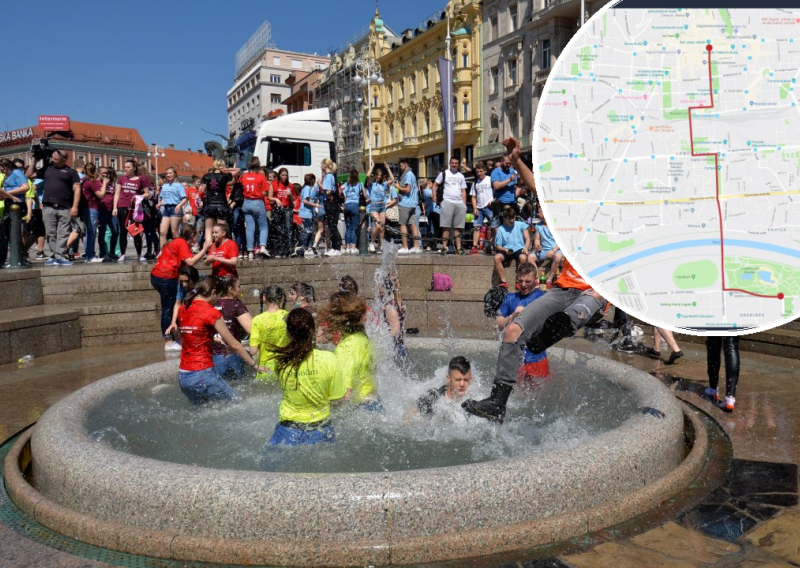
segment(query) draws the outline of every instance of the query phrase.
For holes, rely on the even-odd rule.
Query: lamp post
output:
[[[156,144],[148,145],[148,152],[147,154],[148,158],[155,156],[155,168],[154,177],[157,184],[158,176],[158,162],[159,154],[162,159],[165,155],[164,151],[164,147],[160,146]]]
[[[365,85],[367,93],[368,131],[367,136],[368,140],[369,158],[369,163],[372,164],[372,138],[370,98],[371,94],[371,87],[372,81],[383,86],[384,80],[381,74],[381,67],[377,60],[366,55],[362,55],[355,63],[356,73],[353,79],[357,85]]]

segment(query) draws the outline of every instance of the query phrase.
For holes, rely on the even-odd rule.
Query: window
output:
[[[409,119],[411,123],[412,138],[413,137],[417,137],[417,126],[416,121],[413,117]]]
[[[413,75],[409,78],[410,90],[410,94],[413,95],[415,94],[415,74],[411,74]]]
[[[490,68],[490,94],[497,94],[499,90],[499,71],[497,67]]]
[[[517,83],[517,59],[508,59],[507,62],[507,86],[515,86]]]
[[[474,157],[474,148],[471,144],[465,148],[465,162],[471,164],[473,163]]]
[[[280,57],[278,56],[273,56],[272,61],[273,65],[280,66],[281,62]]]
[[[511,136],[518,137],[518,116],[515,112],[509,115],[509,125],[511,132]]]
[[[94,158],[94,162],[95,166],[99,168],[100,167],[102,166],[102,157],[100,156],[95,156]]]
[[[281,83],[281,79],[280,75],[276,74],[271,74],[270,77],[270,83]]]
[[[516,4],[511,4],[509,7],[509,32],[514,32],[517,28],[518,5]]]
[[[277,169],[282,166],[311,166],[311,152],[309,143],[295,142],[270,138],[263,139],[268,141],[268,150],[267,169]]]
[[[78,154],[77,158],[85,164],[86,162],[86,155],[84,154]]]
[[[430,132],[430,112],[426,111],[424,115],[425,130],[425,134],[429,134]]]
[[[394,126],[390,125],[388,130],[389,138],[389,145],[395,144],[394,143]]]
[[[498,19],[497,14],[493,14],[490,17],[489,23],[491,40],[495,40],[498,39]]]
[[[303,65],[302,60],[298,59],[292,59],[291,64],[293,69],[302,69]]]
[[[378,106],[378,96],[379,95],[375,94],[373,96],[373,108],[377,108]]]
[[[272,94],[271,95],[271,103],[274,104],[280,104],[281,102],[281,98],[280,94],[276,94],[274,93]]]
[[[467,53],[462,53],[462,66],[463,68],[467,68],[469,65],[469,58]]]
[[[428,68],[424,68],[423,74],[424,88],[427,89],[429,88],[429,72]]]
[[[469,107],[469,102],[465,101],[462,106],[463,112],[463,120],[466,121],[470,120]]]
[[[405,88],[404,87],[404,79],[401,79],[399,86],[400,90],[400,98],[401,100],[404,99]]]
[[[379,133],[375,132],[377,133],[374,133],[374,147],[378,147],[379,145]]]
[[[110,167],[115,170],[117,169],[117,158],[115,157],[111,157],[109,160],[109,167]]]
[[[548,39],[542,41],[542,47],[541,68],[546,69],[550,67],[551,53],[551,41]]]
[[[388,103],[388,104],[392,104],[393,100],[392,90],[393,91],[391,84],[387,87]]]

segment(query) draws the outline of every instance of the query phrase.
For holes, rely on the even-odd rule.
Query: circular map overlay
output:
[[[741,334],[768,329],[797,317],[800,306],[800,106],[800,10],[623,9],[606,7],[593,17],[570,42],[551,71],[537,112],[534,133],[534,169],[540,201],[557,241],[581,274],[613,304],[650,324],[689,334]]]

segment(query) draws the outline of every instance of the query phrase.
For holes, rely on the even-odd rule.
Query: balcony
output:
[[[505,146],[500,143],[494,143],[482,146],[478,146],[475,150],[474,155],[474,160],[481,160],[485,158],[497,157],[505,154],[506,152]],[[523,153],[531,151],[532,147],[531,146],[532,138],[530,134],[529,135],[523,136],[519,139],[521,150]]]
[[[504,87],[503,93],[505,98],[513,97],[518,93],[520,88],[520,83],[515,84]]]
[[[537,72],[534,77],[534,84],[543,84],[546,82],[550,72],[550,68]]]

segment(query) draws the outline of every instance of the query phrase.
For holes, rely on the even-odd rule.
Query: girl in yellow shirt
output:
[[[262,308],[262,313],[253,319],[251,325],[251,333],[249,342],[251,354],[258,357],[259,365],[269,369],[266,373],[257,373],[256,379],[266,382],[274,381],[276,376],[273,370],[274,348],[285,346],[290,342],[286,331],[286,318],[288,313],[284,308],[286,300],[284,291],[278,286],[272,285],[264,289],[261,294]]]

